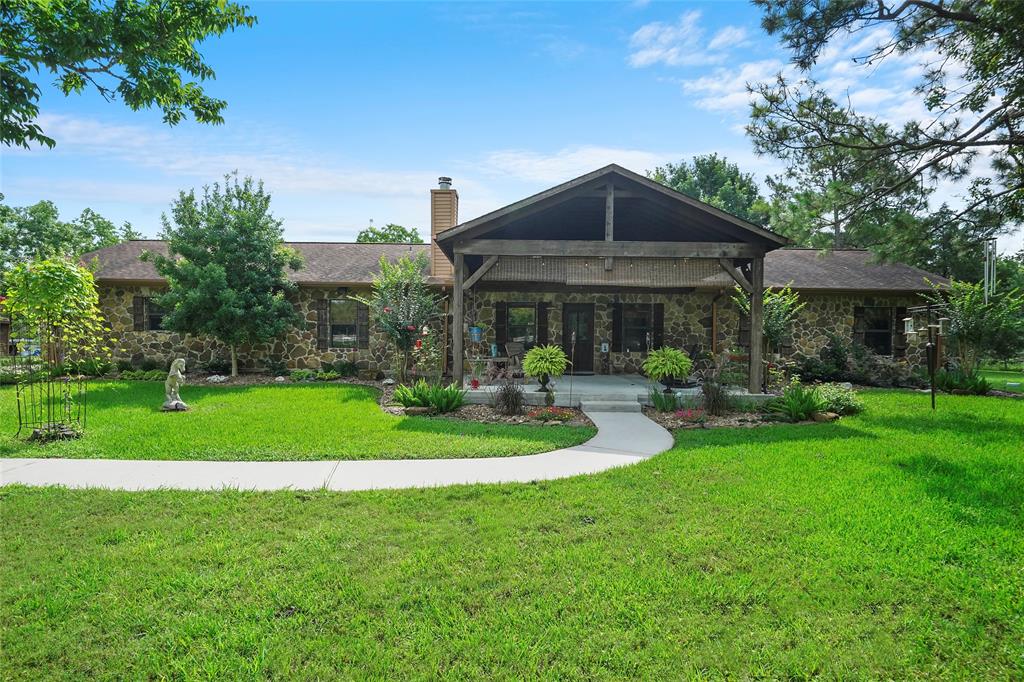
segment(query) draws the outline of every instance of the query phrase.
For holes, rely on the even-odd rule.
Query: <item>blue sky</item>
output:
[[[741,130],[747,115],[745,85],[788,70],[786,53],[760,31],[758,10],[744,2],[511,3],[425,3],[255,2],[258,26],[206,42],[201,49],[218,74],[206,90],[228,101],[225,126],[202,126],[189,121],[173,128],[162,125],[158,111],[134,112],[91,93],[67,98],[47,87],[41,103],[43,127],[58,143],[54,150],[3,150],[0,185],[8,203],[21,206],[45,198],[54,200],[68,219],[87,206],[118,222],[128,220],[149,237],[159,233],[160,217],[180,189],[199,187],[234,169],[265,179],[289,240],[350,240],[369,223],[396,222],[429,231],[429,191],[439,175],[451,175],[460,193],[460,219],[468,219],[613,161],[640,172],[666,162],[716,150],[760,176],[780,169],[772,158],[756,158]],[[850,58],[864,50],[866,35],[836,43],[814,74],[838,96],[849,97],[858,108],[896,122],[921,113],[921,103],[909,90],[921,67],[909,59],[866,74],[854,68]],[[1020,235],[1002,241],[1006,249],[1021,244]]]

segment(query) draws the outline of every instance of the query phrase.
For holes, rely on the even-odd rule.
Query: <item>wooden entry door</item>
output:
[[[581,374],[594,373],[594,304],[564,303],[562,314],[562,331],[563,349],[573,363],[569,371],[574,374]],[[575,331],[575,343],[573,343],[573,335]]]

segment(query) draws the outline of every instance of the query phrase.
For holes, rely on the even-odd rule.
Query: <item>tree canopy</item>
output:
[[[199,50],[197,45],[210,36],[217,36],[241,26],[251,27],[256,21],[245,6],[224,0],[191,0],[187,2],[165,2],[161,0],[63,0],[59,2],[40,2],[36,0],[5,0],[0,5],[0,78],[4,85],[0,94],[0,143],[25,146],[36,143],[53,147],[55,143],[38,124],[40,90],[36,75],[45,71],[53,75],[57,87],[66,95],[93,89],[109,101],[119,98],[131,109],[138,110],[155,106],[162,110],[165,123],[173,126],[190,114],[201,123],[221,123],[225,101],[208,96],[200,84],[216,75]]]
[[[726,211],[736,216],[755,223],[764,223],[767,218],[767,205],[762,196],[753,174],[743,173],[737,165],[716,154],[695,156],[691,161],[682,160],[678,164],[670,163],[647,172],[648,177],[677,191]]]
[[[61,221],[57,206],[51,201],[41,201],[30,206],[14,207],[0,203],[0,287],[8,272],[17,264],[35,258],[44,259],[58,257],[76,258],[89,251],[112,245],[124,240],[142,238],[127,221],[118,229],[112,222],[87,207],[74,221]]]
[[[357,243],[407,243],[422,244],[423,240],[415,228],[407,228],[397,224],[389,223],[382,227],[371,225],[359,233],[356,240]]]
[[[286,295],[294,290],[294,284],[287,279],[286,270],[298,270],[302,261],[296,252],[283,246],[281,222],[270,213],[270,194],[249,176],[240,181],[236,175],[227,175],[223,182],[205,188],[200,200],[193,191],[181,192],[172,207],[170,218],[163,216],[163,237],[168,243],[169,256],[145,253],[168,283],[168,292],[157,299],[158,304],[167,310],[163,323],[165,328],[183,333],[211,336],[230,347],[232,376],[237,376],[237,347],[242,344],[264,342],[279,337],[300,322],[300,317]]]
[[[932,185],[940,181],[963,182],[966,188],[962,201],[933,212],[927,221],[917,224],[918,236],[926,238],[948,224],[988,234],[1008,231],[1024,218],[1024,168],[1020,151],[1024,141],[1024,3],[957,0],[948,3],[923,0],[824,0],[810,4],[801,0],[754,0],[763,10],[762,26],[792,52],[794,64],[807,75],[834,39],[849,37],[862,40],[865,52],[855,60],[866,76],[888,60],[915,54],[926,64],[915,90],[922,98],[928,114],[899,126],[885,126],[859,114],[849,105],[838,106],[812,78],[796,82],[778,81],[754,87],[758,97],[749,131],[762,151],[779,155],[820,157],[833,151],[852,160],[852,182],[831,205],[837,214],[833,222],[851,224],[893,202],[899,203],[913,185]],[[991,175],[979,174],[976,161],[990,164]]]

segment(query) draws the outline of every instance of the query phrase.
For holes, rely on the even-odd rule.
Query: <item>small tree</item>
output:
[[[793,291],[788,284],[786,287],[776,292],[766,288],[764,293],[763,314],[763,335],[764,341],[772,352],[777,352],[789,332],[796,315],[807,305],[800,301],[798,293]],[[742,315],[750,315],[750,297],[741,289],[737,286],[736,293],[732,298]]]
[[[169,257],[149,253],[145,254],[168,281],[169,291],[156,299],[168,312],[164,319],[164,328],[183,333],[212,336],[230,347],[231,376],[237,376],[237,348],[240,344],[265,342],[281,336],[302,320],[287,296],[295,287],[286,277],[286,269],[298,270],[302,262],[297,253],[283,246],[281,223],[269,212],[270,195],[249,176],[240,182],[236,175],[226,175],[223,183],[204,188],[202,199],[198,202],[194,191],[182,192],[173,206],[171,219],[163,215],[163,236],[168,242]]]
[[[377,227],[372,224],[358,234],[356,239],[357,243],[407,243],[422,244],[423,240],[416,229],[390,223],[382,227]]]
[[[53,258],[20,263],[8,274],[6,281],[8,291],[1,307],[23,334],[38,339],[46,362],[50,365],[67,362],[75,363],[101,357],[110,351],[105,342],[102,318],[98,305],[98,296],[92,272],[67,258]]]
[[[1004,338],[1019,335],[1024,327],[1024,295],[1015,290],[1007,292],[990,294],[987,304],[982,284],[956,280],[952,280],[948,289],[933,284],[935,291],[928,298],[931,303],[944,307],[945,314],[949,319],[949,333],[954,343],[961,371],[972,375],[977,368],[979,359],[983,354],[995,351]]]
[[[425,254],[421,253],[414,258],[402,257],[393,263],[382,257],[380,261],[379,272],[374,278],[370,297],[351,297],[367,305],[370,311],[373,323],[385,333],[400,355],[401,361],[399,372],[401,381],[406,382],[410,363],[410,356],[417,339],[422,338],[423,330],[440,315],[440,299],[428,286],[426,273],[428,262]]]

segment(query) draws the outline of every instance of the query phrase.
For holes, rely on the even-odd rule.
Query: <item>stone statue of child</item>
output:
[[[185,411],[189,409],[187,405],[180,399],[179,388],[184,379],[185,361],[183,358],[177,358],[172,363],[165,384],[165,402],[161,409],[165,411]]]

